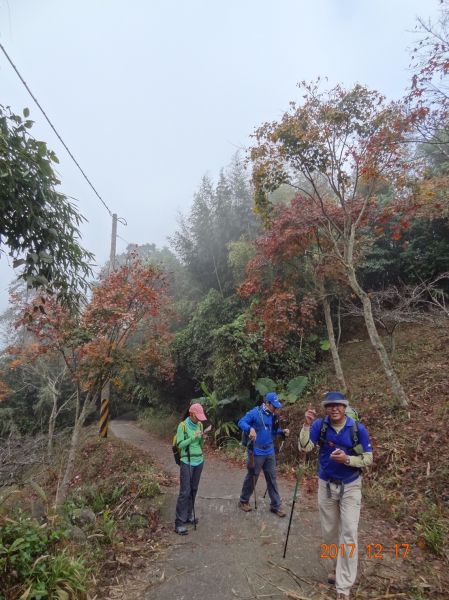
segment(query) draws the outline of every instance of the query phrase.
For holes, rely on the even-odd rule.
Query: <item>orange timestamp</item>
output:
[[[385,554],[391,552],[393,553],[395,559],[406,559],[410,551],[410,544],[406,543],[396,543],[390,548],[386,548],[383,544],[377,543],[370,543],[365,546],[366,559],[373,559],[382,560]],[[335,559],[339,556],[352,558],[356,550],[356,544],[349,543],[347,544],[328,544],[322,543],[321,548],[320,559]]]

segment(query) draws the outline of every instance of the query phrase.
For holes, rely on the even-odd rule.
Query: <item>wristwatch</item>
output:
[[[348,456],[344,464],[347,466],[350,466],[350,457]]]

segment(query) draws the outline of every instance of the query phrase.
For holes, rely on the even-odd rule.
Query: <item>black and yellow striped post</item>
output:
[[[106,439],[108,434],[109,410],[110,391],[111,387],[110,381],[106,381],[102,389],[101,394],[100,426],[99,431],[99,436]],[[115,212],[112,216],[112,224],[111,245],[109,266],[108,271],[109,275],[115,268],[116,249],[117,227],[118,218]]]
[[[108,434],[109,410],[109,396],[104,396],[101,401],[100,422],[100,429],[99,433],[101,438],[106,438]]]

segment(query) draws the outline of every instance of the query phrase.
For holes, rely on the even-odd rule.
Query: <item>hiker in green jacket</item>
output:
[[[180,535],[188,535],[188,530],[186,524],[195,524],[199,521],[194,517],[194,504],[204,463],[203,450],[202,452],[203,440],[203,427],[202,423],[207,420],[202,405],[198,403],[193,403],[189,409],[189,416],[179,424],[176,436],[176,441],[181,453],[180,476],[180,488],[176,506],[175,528],[175,532]]]

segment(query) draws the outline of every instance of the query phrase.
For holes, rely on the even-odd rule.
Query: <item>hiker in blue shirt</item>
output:
[[[276,463],[274,443],[275,436],[281,435],[285,437],[289,436],[289,430],[280,428],[278,424],[277,412],[282,406],[275,391],[266,394],[264,403],[260,407],[256,407],[247,412],[240,420],[238,424],[239,428],[248,435],[248,449],[247,470],[240,497],[239,506],[243,511],[248,512],[252,510],[249,504],[250,495],[255,492],[256,482],[262,469],[263,470],[270,499],[270,511],[280,517],[285,517],[285,513],[281,507],[281,502],[276,479]]]
[[[319,478],[318,503],[322,533],[327,550],[333,543],[338,550],[336,560],[330,558],[334,569],[328,576],[328,582],[336,585],[337,599],[347,600],[356,577],[358,557],[357,534],[361,503],[361,470],[371,464],[373,459],[372,448],[367,429],[361,423],[357,423],[349,416],[345,412],[349,404],[344,394],[338,391],[326,392],[323,403],[326,413],[326,417],[316,419],[316,412],[310,405],[305,414],[305,420],[299,436],[299,450],[309,452],[317,445],[319,446],[319,461],[318,474]]]

